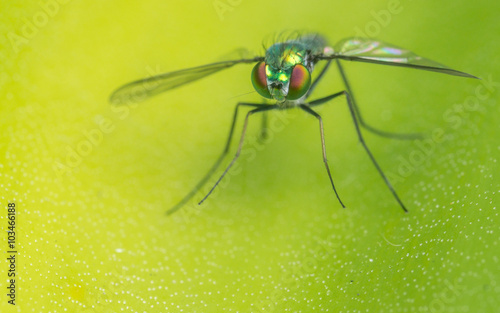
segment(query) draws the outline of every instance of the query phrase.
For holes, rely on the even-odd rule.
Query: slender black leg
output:
[[[261,130],[258,138],[259,142],[262,142],[267,139],[268,135],[268,116],[267,112],[262,112],[262,121]]]
[[[235,108],[235,109],[227,141],[223,151],[219,157],[215,162],[207,173],[185,197],[173,207],[169,209],[166,213],[168,215],[172,214],[188,202],[196,193],[208,180],[218,168],[223,159],[226,155],[229,149],[232,138],[234,131],[238,113],[240,106],[244,106],[255,107],[259,108],[262,107],[267,107],[269,106],[264,104],[242,103],[238,103]]]
[[[344,209],[345,207],[338,194],[335,187],[331,174],[327,160],[326,149],[324,135],[324,131],[323,122],[321,116],[309,107],[306,105],[300,105],[300,108],[317,118],[319,122],[321,139],[323,158],[324,163],[326,167],[327,172],[333,189],[336,195],[338,200],[342,206]]]
[[[242,130],[242,132],[237,151],[234,157],[223,173],[219,178],[211,189],[206,195],[199,203],[200,204],[204,202],[210,195],[214,190],[226,174],[233,165],[238,158],[241,152],[248,123],[249,117],[256,113],[263,112],[276,109],[280,107],[277,105],[259,105],[259,107],[248,112],[246,116],[244,124]]]
[[[347,91],[350,94],[352,106],[361,126],[373,133],[383,137],[399,139],[410,140],[422,138],[425,137],[421,134],[416,133],[404,134],[392,133],[377,129],[367,124],[364,120],[361,114],[354,97],[348,80],[344,70],[339,60],[337,58],[336,61],[340,73]]]
[[[325,103],[330,100],[343,95],[346,97],[348,106],[352,117],[359,140],[363,146],[377,170],[385,182],[387,186],[397,201],[405,212],[409,212],[408,211],[403,203],[400,199],[392,185],[387,178],[368,147],[366,144],[362,135],[356,115],[354,107],[351,101],[350,94],[346,91],[342,91],[323,98],[310,102],[309,105],[311,107],[317,106]]]
[[[324,76],[327,71],[328,70],[331,63],[331,60],[328,60],[326,64],[322,69],[318,76],[313,82],[306,95],[306,99],[310,96],[319,82]]]

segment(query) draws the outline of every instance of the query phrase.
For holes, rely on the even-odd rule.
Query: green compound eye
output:
[[[289,89],[287,97],[288,100],[295,100],[301,98],[309,89],[311,82],[311,76],[307,68],[301,64],[297,64],[293,69],[291,76],[289,85]]]
[[[271,99],[272,97],[269,92],[268,89],[267,85],[266,66],[265,62],[258,62],[254,67],[252,71],[251,76],[252,83],[256,91],[262,96],[266,98]]]

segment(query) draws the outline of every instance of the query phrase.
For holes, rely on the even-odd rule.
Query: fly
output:
[[[419,56],[412,52],[384,42],[362,38],[348,38],[342,40],[332,47],[328,46],[324,37],[318,34],[307,34],[276,43],[269,47],[263,56],[214,63],[153,76],[126,84],[114,91],[109,100],[113,104],[118,105],[141,101],[152,96],[182,86],[238,64],[255,64],[251,73],[251,81],[254,88],[261,96],[274,102],[274,104],[239,102],[236,106],[228,138],[224,150],[205,176],[198,183],[181,201],[167,211],[167,215],[175,212],[191,199],[215,172],[228,152],[233,134],[239,107],[243,106],[251,108],[246,115],[236,154],[211,189],[199,203],[200,204],[207,199],[238,158],[241,152],[248,123],[250,116],[274,110],[283,110],[293,108],[299,108],[316,118],[319,122],[323,159],[332,188],[341,206],[345,207],[335,187],[327,160],[322,117],[313,109],[338,97],[345,97],[358,138],[375,167],[401,208],[406,212],[408,211],[366,144],[361,131],[361,127],[371,132],[384,137],[403,139],[417,139],[419,134],[400,134],[383,131],[371,126],[365,122],[355,100],[346,74],[341,64],[340,60],[363,62],[411,68],[471,78],[478,78],[472,75],[449,68],[436,62]],[[346,89],[321,98],[310,101],[308,99],[333,62],[336,66]],[[326,62],[314,80],[311,75],[317,64],[322,61]]]

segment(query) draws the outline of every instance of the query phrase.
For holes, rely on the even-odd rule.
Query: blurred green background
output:
[[[458,1],[447,3],[432,1],[272,1],[219,0],[195,1],[95,2],[43,0],[39,3],[3,2],[0,6],[0,94],[2,101],[0,117],[0,180],[2,208],[10,201],[17,202],[18,260],[17,306],[7,305],[7,296],[0,296],[0,312],[41,312],[324,312],[500,312],[499,214],[498,143],[500,71],[498,1]],[[255,144],[260,118],[252,121],[246,147],[255,151],[241,158],[216,193],[198,208],[199,195],[180,212],[168,217],[164,213],[188,192],[222,151],[236,101],[261,101],[250,84],[250,64],[236,67],[129,108],[113,109],[106,99],[121,84],[150,75],[218,61],[239,47],[247,48],[254,54],[263,54],[262,41],[283,30],[297,30],[322,32],[331,43],[361,33],[395,44],[459,70],[480,76],[482,81],[420,71],[367,64],[344,63],[365,119],[381,129],[400,132],[444,133],[442,140],[417,142],[384,139],[365,132],[367,142],[411,212],[403,214],[358,142],[344,101],[340,99],[318,110],[324,117],[329,161],[339,193],[348,208],[341,209],[330,187],[322,160],[317,120],[295,110],[285,117],[286,127],[273,133],[266,145]],[[342,90],[338,75],[333,69],[317,90],[318,97]],[[8,262],[3,258],[0,271],[6,289]],[[7,212],[0,214],[0,228],[7,228]],[[277,126],[284,122],[271,113],[270,118]]]

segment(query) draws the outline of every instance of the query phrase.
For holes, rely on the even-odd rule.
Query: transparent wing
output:
[[[260,54],[258,53],[252,52],[245,48],[241,47],[230,51],[229,52],[219,56],[218,58],[213,61],[222,61],[231,60],[248,59],[252,59],[254,56]]]
[[[454,70],[434,61],[422,57],[412,52],[390,44],[379,41],[363,38],[348,38],[341,41],[335,45],[332,54],[319,56],[319,59],[339,59],[397,66],[413,68],[443,73],[451,75],[475,78],[477,77],[460,71]]]
[[[224,69],[230,68],[236,64],[243,63],[252,63],[263,60],[263,57],[256,57],[252,59],[244,59],[214,63],[192,68],[185,69],[149,77],[128,83],[120,87],[111,94],[110,98],[110,102],[116,105],[132,103],[141,101],[158,94],[181,86],[203,78]]]

